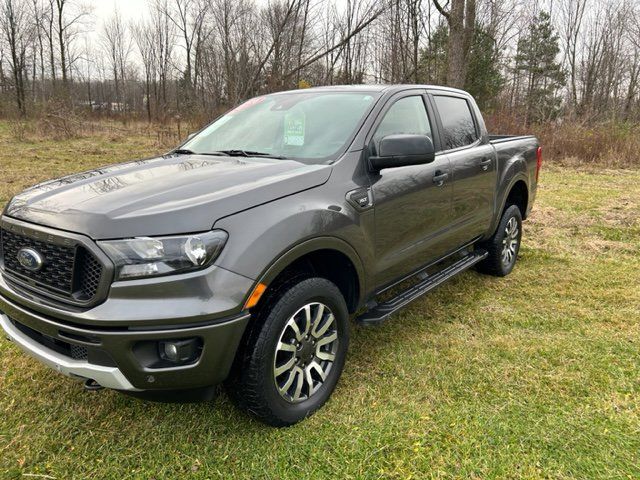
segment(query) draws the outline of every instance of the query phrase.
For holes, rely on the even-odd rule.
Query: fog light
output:
[[[171,361],[177,361],[178,359],[179,351],[178,346],[174,343],[165,343],[164,346],[164,353],[167,359]]]
[[[201,348],[201,340],[197,338],[190,338],[192,339],[173,340],[163,341],[159,343],[159,354],[162,359],[177,364],[185,364],[195,362],[199,356]]]

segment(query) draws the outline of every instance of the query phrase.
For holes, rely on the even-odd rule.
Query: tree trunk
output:
[[[452,4],[449,19],[448,59],[447,80],[447,84],[452,87],[459,88],[464,87],[465,75],[464,32],[464,12],[465,0],[452,0]]]
[[[476,0],[452,0],[450,9],[447,13],[437,0],[433,1],[439,12],[445,17],[449,27],[449,33],[447,55],[448,59],[447,72],[447,84],[452,87],[459,88],[464,88],[466,77],[468,55],[471,47],[475,27],[476,7]]]
[[[64,8],[67,0],[56,0],[57,5],[58,23],[58,40],[59,44],[60,58],[62,81],[65,93],[68,93],[68,79],[67,60],[66,41],[64,37],[66,27],[64,23]]]

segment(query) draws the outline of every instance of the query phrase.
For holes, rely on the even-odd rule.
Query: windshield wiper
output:
[[[195,152],[189,149],[179,148],[171,152],[172,154],[195,155],[223,156],[240,157],[260,157],[278,159],[287,159],[287,157],[270,154],[269,153],[253,151],[237,149],[225,150],[210,152]]]
[[[278,159],[287,159],[287,157],[272,154],[263,152],[252,151],[248,150],[236,149],[229,150],[223,150],[220,152],[229,156],[236,157],[260,157]]]
[[[195,152],[189,149],[186,149],[180,148],[169,152],[172,154],[195,155],[221,156],[231,156],[227,153],[222,151],[206,152]]]

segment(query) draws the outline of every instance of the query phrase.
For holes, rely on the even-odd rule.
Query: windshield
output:
[[[198,154],[210,154],[218,152],[234,153],[296,159],[310,163],[322,163],[330,160],[334,160],[354,134],[362,118],[375,102],[375,94],[368,92],[311,92],[276,94],[253,98],[218,119],[182,146],[180,150],[191,151]]]

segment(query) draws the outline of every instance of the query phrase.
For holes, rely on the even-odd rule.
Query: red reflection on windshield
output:
[[[231,111],[229,114],[233,114],[238,113],[244,110],[261,103],[265,100],[265,99],[264,95],[260,97],[256,97],[249,100],[240,105]]]

